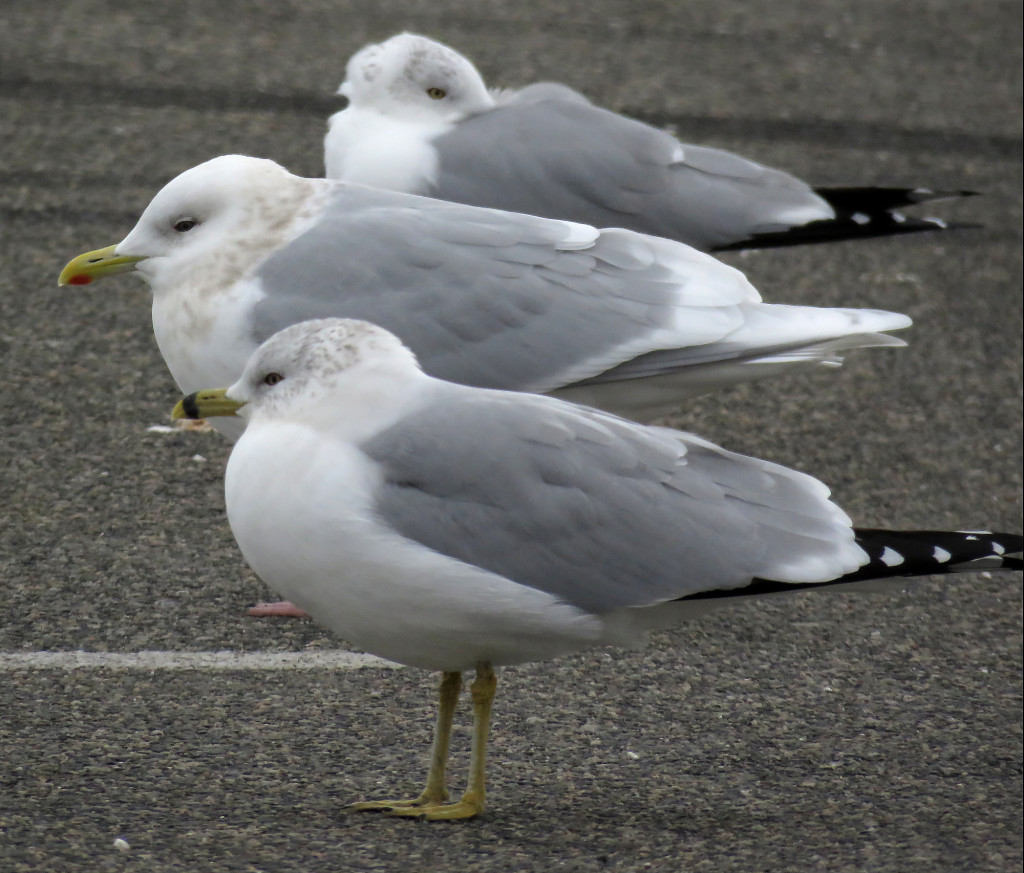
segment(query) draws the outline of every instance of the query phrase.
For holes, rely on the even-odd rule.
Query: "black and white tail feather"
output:
[[[817,221],[780,231],[755,234],[749,238],[716,248],[715,251],[780,247],[897,235],[930,231],[975,228],[981,225],[967,223],[949,222],[936,218],[920,218],[906,215],[898,210],[904,207],[940,200],[976,196],[978,192],[964,190],[952,191],[935,191],[923,188],[871,187],[816,187],[814,192],[827,201],[836,213],[834,218]]]
[[[708,600],[733,597],[749,597],[831,586],[861,591],[885,591],[889,586],[882,580],[950,573],[1001,570],[1021,571],[1024,567],[1024,537],[1014,534],[977,531],[896,530],[857,528],[855,532],[856,541],[867,554],[870,560],[857,570],[832,580],[818,583],[790,583],[758,579],[741,588],[703,592],[680,599],[685,601]]]

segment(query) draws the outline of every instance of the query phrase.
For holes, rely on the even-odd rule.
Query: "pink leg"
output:
[[[296,618],[308,617],[307,613],[297,607],[289,601],[280,601],[271,603],[261,602],[248,609],[248,615],[255,617],[282,616],[283,617],[298,617]]]

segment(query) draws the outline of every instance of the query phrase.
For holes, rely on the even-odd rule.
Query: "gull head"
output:
[[[207,161],[180,174],[158,192],[128,235],[119,244],[78,256],[63,269],[58,284],[85,284],[110,274],[136,270],[153,284],[188,281],[202,274],[205,284],[233,282],[254,268],[261,259],[290,240],[288,229],[313,192],[312,181],[293,176],[273,161],[238,155],[226,155]]]
[[[352,107],[370,109],[398,118],[429,121],[454,122],[494,107],[494,101],[478,71],[468,59],[446,46],[421,35],[402,33],[378,44],[368,45],[351,57],[346,68],[346,78],[337,92],[349,98]]]
[[[208,416],[238,416],[251,422],[293,422],[357,439],[380,429],[409,407],[410,398],[418,394],[429,379],[421,371],[413,353],[392,334],[376,325],[352,319],[329,318],[301,322],[275,333],[252,354],[240,378],[229,389],[197,391],[180,402],[173,412],[173,418],[200,418]]]

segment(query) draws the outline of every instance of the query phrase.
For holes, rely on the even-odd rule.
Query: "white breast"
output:
[[[375,518],[373,496],[380,482],[378,466],[356,448],[297,424],[251,424],[231,455],[225,482],[227,508],[232,529],[247,561],[266,583],[358,648],[395,661],[428,669],[465,670],[482,660],[506,664],[550,657],[598,642],[602,622],[549,595],[437,553],[398,535]]]
[[[186,286],[154,287],[153,314],[154,333],[162,355],[178,387],[185,393],[208,388],[228,387],[238,379],[248,359],[257,346],[251,327],[251,309],[264,295],[260,281],[256,279],[243,280],[223,290],[194,293]]]
[[[426,194],[438,177],[438,157],[432,141],[451,128],[445,123],[406,122],[389,118],[374,111],[350,107],[330,117],[325,142],[325,171],[327,177],[412,194]]]

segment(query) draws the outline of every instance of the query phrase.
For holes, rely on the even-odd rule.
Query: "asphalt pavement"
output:
[[[160,432],[178,395],[153,342],[145,284],[129,275],[84,288],[57,288],[56,275],[71,256],[121,240],[159,187],[186,168],[229,151],[271,157],[301,175],[322,172],[322,134],[350,53],[403,29],[428,34],[470,55],[493,86],[564,80],[601,104],[674,130],[685,140],[725,147],[820,184],[904,184],[979,190],[984,195],[924,210],[983,229],[731,256],[770,302],[890,308],[913,316],[908,348],[857,351],[840,370],[820,370],[703,399],[674,421],[729,448],[788,464],[822,478],[861,526],[1021,529],[1022,504],[1021,8],[1019,2],[860,1],[521,2],[327,3],[316,0],[192,3],[39,0],[0,7],[0,343],[4,364],[0,425],[0,863],[2,871],[579,871],[1019,871],[1021,864],[1021,579],[1008,574],[927,579],[892,597],[802,595],[737,607],[656,637],[644,651],[601,650],[501,671],[495,716],[488,811],[474,822],[431,824],[341,813],[349,800],[416,791],[426,769],[436,677],[417,670],[373,667],[286,669],[272,656],[331,654],[348,647],[308,621],[249,619],[245,607],[272,595],[242,562],[223,515],[222,478],[228,447],[213,433]],[[451,773],[460,788],[468,755],[468,700],[462,702]],[[197,665],[183,655],[226,651],[254,656],[235,670]],[[50,653],[110,654],[109,660],[69,665]],[[140,667],[134,653],[159,653]]]

